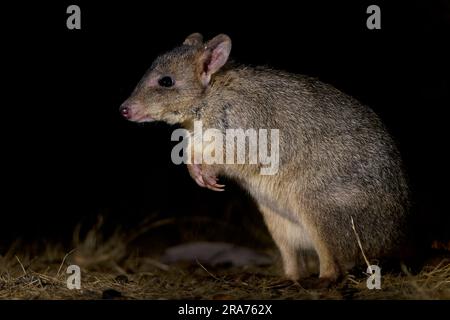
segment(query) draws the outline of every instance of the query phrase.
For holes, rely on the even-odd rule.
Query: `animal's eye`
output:
[[[164,76],[158,80],[159,85],[163,87],[172,87],[174,84],[175,83],[173,79],[169,76]]]

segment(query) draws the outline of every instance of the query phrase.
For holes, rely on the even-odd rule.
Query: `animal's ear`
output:
[[[220,34],[215,37],[209,41],[208,41],[203,50],[202,54],[200,58],[200,62],[202,67],[201,76],[201,81],[204,86],[208,85],[211,79],[211,75],[215,73],[227,62],[231,49],[231,40],[226,34]]]
[[[192,33],[184,40],[183,45],[198,46],[204,45],[203,44],[203,36],[199,33]]]

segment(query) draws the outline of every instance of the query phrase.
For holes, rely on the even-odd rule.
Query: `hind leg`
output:
[[[332,238],[339,236],[334,233],[324,235],[321,230],[317,228],[314,224],[309,221],[304,221],[306,227],[309,233],[319,260],[320,267],[319,278],[313,279],[308,279],[308,283],[305,283],[307,287],[316,287],[320,288],[327,287],[334,283],[342,276],[341,259],[338,258],[341,256],[341,250],[346,248],[339,248]]]
[[[302,249],[310,249],[310,244],[309,239],[301,226],[285,218],[271,209],[265,206],[259,206],[267,226],[281,254],[283,264],[284,274],[287,278],[294,281],[309,275],[304,255],[301,253]]]
[[[320,270],[319,277],[311,277],[304,279],[300,279],[300,284],[305,288],[309,289],[313,289],[328,288],[338,280],[341,276],[341,269],[339,265],[332,254],[326,246],[322,247],[322,243],[316,244],[316,252],[319,258]]]
[[[340,267],[338,263],[332,253],[330,249],[326,244],[319,242],[316,247],[316,250],[319,257],[320,269],[319,278],[327,279],[333,282],[339,278],[341,274]]]

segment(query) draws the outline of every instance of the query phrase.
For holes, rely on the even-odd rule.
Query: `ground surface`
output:
[[[109,252],[97,252],[90,256],[85,256],[75,251],[64,254],[56,249],[51,249],[40,256],[30,257],[11,250],[0,258],[0,299],[441,299],[450,299],[450,259],[438,259],[422,269],[418,274],[412,275],[405,269],[396,273],[382,274],[382,290],[368,290],[366,286],[366,276],[361,272],[349,275],[345,280],[331,289],[317,290],[305,290],[299,284],[283,281],[278,277],[279,270],[278,266],[243,268],[218,268],[206,267],[198,263],[172,266],[161,264],[157,259],[133,256],[121,261],[112,259]],[[66,268],[73,263],[81,264],[81,290],[68,290]],[[121,249],[119,245],[109,248],[113,251]]]
[[[109,234],[105,229],[102,218],[94,227],[88,227],[85,232],[78,226],[73,233],[73,238],[66,247],[57,242],[26,243],[18,242],[0,250],[0,299],[277,299],[450,299],[450,243],[435,242],[430,250],[431,254],[423,264],[413,273],[408,266],[400,266],[389,271],[383,266],[380,290],[367,290],[365,268],[351,271],[342,282],[329,289],[307,290],[297,283],[285,281],[280,277],[282,267],[276,262],[265,267],[213,267],[196,262],[167,265],[160,262],[160,257],[167,247],[200,239],[211,241],[220,241],[231,234],[234,241],[242,245],[255,244],[253,250],[266,254],[279,262],[278,252],[264,228],[229,229],[231,224],[214,224],[190,217],[190,224],[176,223],[171,219],[151,221],[134,228],[127,228],[128,232],[113,229]],[[67,286],[67,267],[74,264],[81,268],[81,289],[69,290]],[[244,226],[256,225],[254,220],[252,224],[247,223],[235,224]]]

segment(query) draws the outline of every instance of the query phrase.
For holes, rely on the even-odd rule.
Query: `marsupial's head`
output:
[[[156,58],[151,66],[139,83],[130,97],[124,102],[120,108],[122,115],[129,120],[137,122],[162,121],[172,124],[179,123],[189,120],[193,117],[195,108],[202,100],[211,82],[213,75],[227,62],[231,48],[231,40],[227,35],[221,34],[203,44],[202,35],[195,33],[187,37],[182,45]]]

